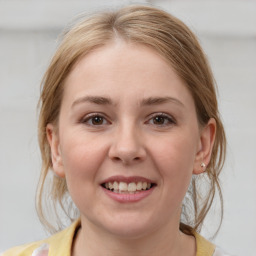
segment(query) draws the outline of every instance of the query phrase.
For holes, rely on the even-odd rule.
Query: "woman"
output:
[[[218,190],[221,199],[221,192],[218,178],[225,159],[225,133],[219,116],[213,77],[203,52],[195,36],[181,21],[163,11],[148,6],[129,6],[114,12],[100,13],[80,22],[66,33],[44,77],[40,101],[41,107],[39,122],[39,140],[43,163],[38,192],[38,211],[42,222],[50,229],[55,230],[46,215],[46,207],[43,201],[48,191],[53,201],[51,206],[57,212],[59,205],[70,218],[77,219],[70,227],[54,235],[48,239],[12,249],[3,255],[63,255],[153,255],[198,256],[223,255],[215,246],[198,234]],[[46,187],[51,168],[53,172],[52,183]],[[199,184],[204,186],[204,193],[200,194]],[[62,222],[58,219],[53,223],[60,226]]]

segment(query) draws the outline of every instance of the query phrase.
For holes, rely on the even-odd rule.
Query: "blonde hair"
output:
[[[81,58],[97,47],[103,46],[117,36],[128,42],[133,42],[150,47],[166,59],[184,81],[194,100],[199,124],[202,126],[206,125],[210,118],[214,118],[217,124],[216,137],[210,162],[204,175],[204,191],[199,190],[200,180],[199,175],[192,178],[191,184],[182,208],[182,221],[179,228],[186,234],[192,234],[195,230],[200,231],[204,220],[212,205],[217,191],[219,193],[221,205],[221,221],[223,212],[223,203],[219,177],[225,159],[226,147],[225,134],[218,110],[214,78],[205,56],[195,36],[184,23],[164,11],[148,6],[128,6],[116,11],[96,14],[79,22],[66,33],[45,74],[42,84],[40,102],[40,109],[38,133],[42,159],[42,167],[37,194],[37,210],[41,221],[49,230],[54,232],[62,228],[58,210],[62,209],[70,219],[74,208],[68,193],[65,179],[56,176],[52,177],[51,183],[46,186],[47,177],[52,166],[50,146],[47,141],[46,130],[47,123],[53,123],[57,127],[65,80],[75,64]],[[57,218],[52,220],[59,227],[54,227],[46,217],[46,208],[49,202],[53,203],[47,209],[53,208]],[[77,216],[76,212],[73,217]]]

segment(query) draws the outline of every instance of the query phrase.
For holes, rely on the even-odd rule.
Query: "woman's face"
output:
[[[66,178],[69,192],[74,202],[80,210],[82,221],[88,225],[102,231],[126,237],[141,236],[157,230],[173,227],[178,227],[179,223],[182,201],[190,182],[191,177],[194,170],[199,170],[203,152],[203,136],[198,124],[195,107],[192,96],[184,84],[167,62],[153,50],[141,45],[129,44],[122,42],[116,42],[95,50],[80,60],[69,75],[65,83],[65,89],[59,119],[58,133],[55,133],[52,125],[48,125],[47,132],[52,151],[53,168],[57,175]]]

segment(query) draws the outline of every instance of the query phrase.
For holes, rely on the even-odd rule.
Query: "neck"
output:
[[[104,255],[115,256],[119,255],[126,256],[135,255],[140,256],[144,255],[173,256],[196,256],[196,251],[195,241],[194,237],[188,236],[179,231],[179,227],[174,227],[170,225],[166,225],[163,229],[155,231],[149,234],[146,234],[140,237],[121,237],[114,234],[107,233],[96,227],[92,224],[82,220],[82,226],[78,232],[74,241],[73,247],[72,256],[77,256],[84,255],[93,256]]]

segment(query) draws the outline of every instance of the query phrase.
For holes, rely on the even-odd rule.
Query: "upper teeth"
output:
[[[113,182],[108,182],[104,184],[105,188],[119,192],[126,192],[126,191],[130,192],[134,192],[148,189],[151,187],[151,183],[145,182],[139,182],[135,183],[135,182],[128,183],[124,182],[119,182],[115,181]]]

